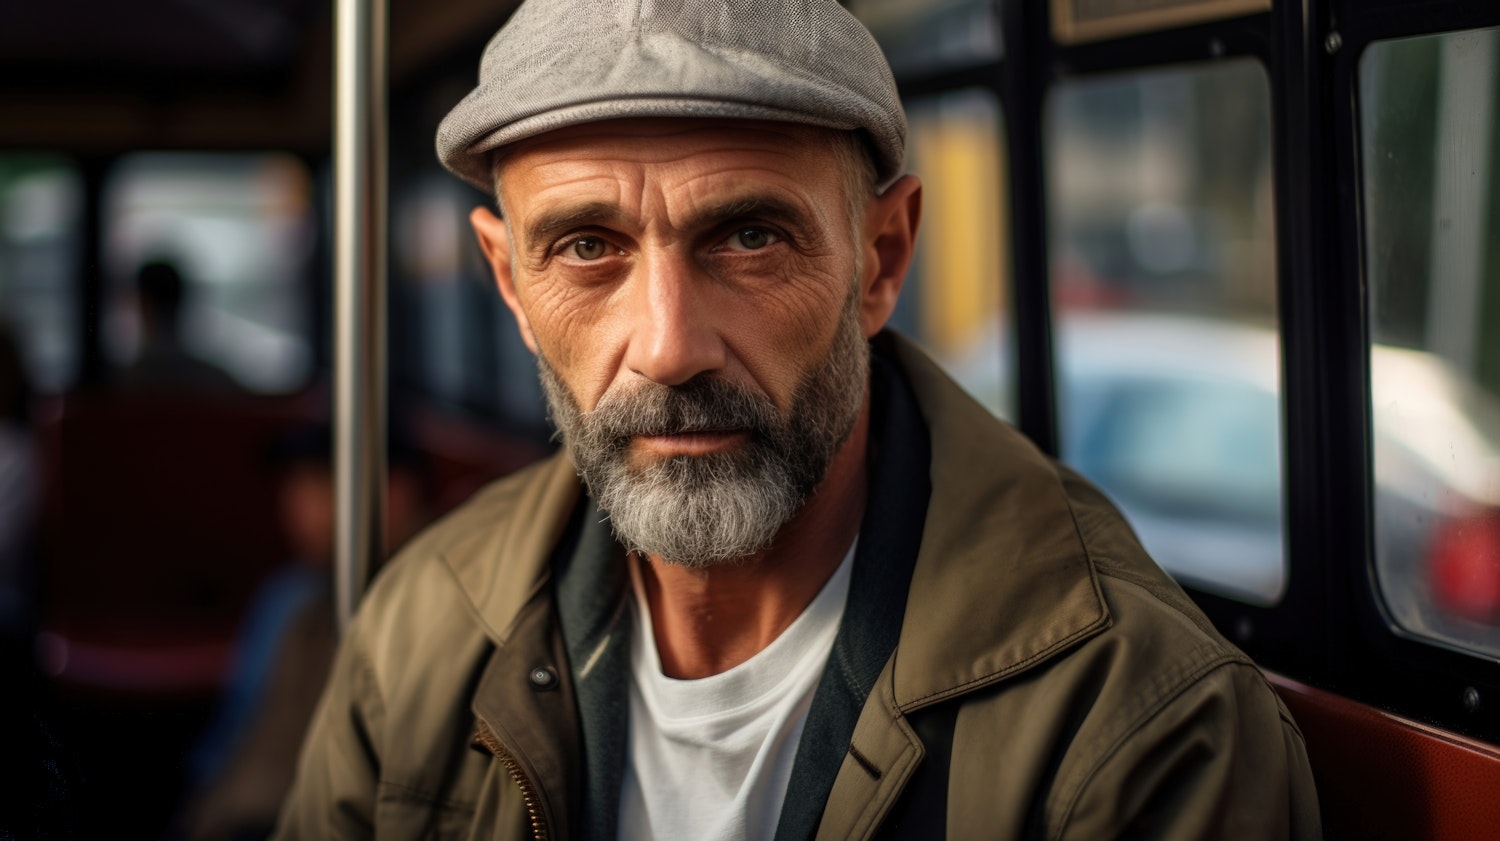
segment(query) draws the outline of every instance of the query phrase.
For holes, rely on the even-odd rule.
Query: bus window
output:
[[[297,159],[281,154],[139,153],[123,157],[110,173],[103,190],[106,297],[104,309],[104,349],[107,361],[119,369],[128,366],[141,351],[141,325],[133,286],[137,270],[146,262],[167,261],[181,274],[186,292],[182,304],[180,340],[184,350],[225,370],[246,389],[267,393],[289,392],[305,385],[313,373],[312,321],[307,281],[314,237],[310,175]]]
[[[1119,505],[1157,561],[1185,584],[1258,605],[1276,604],[1286,588],[1282,522],[1279,361],[1273,221],[1269,83],[1261,65],[1251,58],[1212,64],[1070,80],[1055,87],[1048,105],[1046,124],[1050,267],[1058,377],[1059,440],[1062,457],[1099,483]]]
[[[535,360],[524,344],[511,313],[504,305],[475,241],[467,214],[484,197],[434,165],[392,184],[392,229],[393,250],[392,295],[400,304],[392,307],[393,371],[399,384],[420,390],[446,405],[471,408],[531,431],[544,427],[544,403],[535,372]]]
[[[42,391],[56,393],[71,387],[77,376],[81,353],[75,324],[79,293],[74,282],[82,255],[82,180],[75,168],[61,157],[39,155],[0,155],[0,319],[22,347],[31,381]]]
[[[1000,24],[997,15],[997,4],[989,0],[850,0],[846,4],[879,42],[897,77],[963,67],[998,59],[1002,52]]]
[[[894,324],[923,343],[965,388],[995,413],[1013,418],[1013,358],[1008,340],[1010,311],[1006,298],[1009,259],[1008,228],[1005,217],[1004,134],[998,101],[988,90],[967,89],[906,103],[910,127],[910,170],[922,178],[924,192],[922,228],[916,258],[894,318]]]
[[[1500,367],[1500,134],[1493,126],[1500,113],[1500,28],[1372,43],[1361,59],[1359,69],[1367,285],[1369,290],[1371,407],[1373,433],[1375,570],[1385,609],[1398,627],[1413,635],[1500,657]]]
[[[907,165],[923,182],[922,224],[915,258],[891,324],[924,345],[960,384],[991,411],[1003,417],[1014,418],[1014,356],[1010,347],[1009,266],[1009,226],[1006,217],[1006,156],[1003,118],[998,96],[992,88],[955,86],[904,101],[909,124]],[[968,71],[997,62],[1002,52],[997,5],[987,0],[946,0],[937,3],[908,0],[852,0],[847,5],[876,38],[898,78]]]

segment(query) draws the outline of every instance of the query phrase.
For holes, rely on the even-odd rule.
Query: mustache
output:
[[[781,416],[769,398],[750,387],[714,376],[695,378],[681,385],[670,386],[647,381],[623,392],[605,395],[593,411],[581,415],[589,436],[616,442],[639,436],[667,435],[714,431],[747,430],[758,435],[775,427]]]

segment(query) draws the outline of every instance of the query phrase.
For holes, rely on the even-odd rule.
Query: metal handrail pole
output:
[[[383,556],[386,456],[386,246],[387,236],[386,57],[388,0],[335,0],[334,231],[335,387],[335,605],[340,631],[347,627],[376,563]]]

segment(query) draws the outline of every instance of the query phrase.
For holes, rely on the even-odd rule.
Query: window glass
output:
[[[991,0],[851,0],[846,4],[873,34],[897,75],[940,71],[998,59],[1002,53],[1001,33],[996,4]]]
[[[523,342],[512,314],[504,305],[475,240],[467,214],[476,204],[492,203],[448,173],[433,166],[407,176],[394,184],[392,226],[395,258],[391,292],[401,304],[392,310],[393,349],[392,363],[401,382],[448,405],[472,408],[529,429],[541,429],[545,424],[544,403],[537,378],[535,360]]]
[[[1410,634],[1500,656],[1500,371],[1500,138],[1493,125],[1500,113],[1500,28],[1375,43],[1362,56],[1359,71],[1367,285],[1370,310],[1370,365],[1373,430],[1375,568],[1385,607],[1396,624]]]
[[[82,251],[82,180],[75,168],[62,158],[38,155],[0,155],[0,321],[22,350],[31,383],[40,391],[59,392],[70,386],[77,377],[80,355],[76,280]]]
[[[304,385],[313,372],[312,318],[308,279],[315,227],[310,204],[311,182],[306,168],[296,159],[282,154],[140,153],[124,157],[112,170],[103,188],[105,273],[107,289],[103,337],[106,360],[126,373],[152,353],[155,331],[143,316],[142,297],[137,294],[137,275],[146,264],[168,262],[181,278],[182,296],[173,341],[197,361],[218,366],[242,387],[258,392],[285,392]]]
[[[1282,519],[1279,377],[1269,84],[1260,63],[1247,59],[1067,81],[1054,89],[1046,114],[1051,290],[1055,319],[1060,445],[1063,457],[1097,482],[1122,509],[1155,559],[1179,580],[1201,589],[1260,605],[1276,604],[1286,588]]]
[[[996,96],[986,90],[962,90],[906,103],[910,127],[908,167],[923,181],[923,213],[916,257],[892,324],[924,345],[966,389],[995,413],[1009,417],[1013,408],[1008,291],[1009,258],[1003,126]]]
[[[428,126],[426,130],[399,133],[392,137],[391,170],[390,360],[394,402],[399,402],[403,392],[422,396],[419,403],[442,408],[445,417],[470,417],[516,441],[544,442],[550,432],[534,357],[523,341],[515,319],[501,298],[491,269],[479,248],[469,217],[477,206],[495,207],[494,196],[464,183],[441,167],[432,153],[431,137],[443,115],[473,87],[468,69],[436,79],[420,98],[406,103],[403,111],[393,114],[393,124]]]

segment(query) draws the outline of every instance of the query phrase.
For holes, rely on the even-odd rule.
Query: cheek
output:
[[[726,320],[729,341],[735,353],[760,387],[783,409],[788,409],[793,396],[812,365],[823,363],[834,341],[843,308],[853,287],[852,264],[844,274],[826,267],[789,264],[786,270],[756,291],[726,304],[737,316]]]
[[[543,278],[529,285],[521,299],[539,350],[586,410],[592,407],[597,397],[607,388],[618,365],[623,328],[611,314],[620,311],[614,290],[606,286],[584,287]]]

